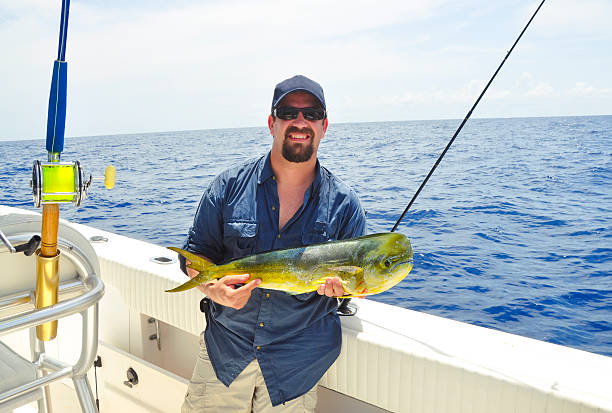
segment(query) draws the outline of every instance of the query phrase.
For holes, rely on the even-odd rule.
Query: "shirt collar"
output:
[[[258,184],[261,184],[275,175],[271,166],[271,152],[268,153],[260,164],[258,174]]]
[[[315,167],[315,178],[310,188],[310,197],[313,198],[315,194],[317,194],[322,181],[322,173],[320,165],[319,160],[317,159]]]
[[[263,183],[274,176],[273,170],[271,166],[271,154],[269,151],[265,158],[260,164],[258,176],[258,185]],[[317,193],[322,181],[322,172],[318,158],[315,167],[315,178],[311,186],[307,191],[310,191],[310,196],[311,198]]]

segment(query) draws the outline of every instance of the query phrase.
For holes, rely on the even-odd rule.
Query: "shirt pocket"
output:
[[[258,223],[250,221],[231,221],[224,223],[224,243],[227,250],[232,251],[231,255],[235,258],[238,258],[253,254],[256,244],[256,238],[258,230]]]

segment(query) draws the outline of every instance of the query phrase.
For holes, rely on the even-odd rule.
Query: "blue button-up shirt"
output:
[[[185,245],[186,249],[205,256],[218,264],[256,253],[360,236],[365,233],[365,215],[354,192],[317,162],[315,179],[304,195],[303,205],[283,228],[279,228],[279,201],[276,182],[269,154],[225,171],[215,178],[203,195]],[[238,310],[212,302],[204,336],[210,359],[218,379],[228,386],[255,357],[259,362],[273,406],[301,396],[315,385],[339,355],[341,344],[341,323],[336,313],[337,301],[315,292],[295,295],[275,290],[255,288],[246,306]]]

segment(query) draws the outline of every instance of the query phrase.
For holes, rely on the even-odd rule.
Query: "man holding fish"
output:
[[[299,75],[279,83],[275,88],[268,125],[273,138],[272,148],[268,154],[225,171],[215,178],[203,194],[184,248],[216,264],[220,264],[252,254],[362,236],[365,231],[365,214],[355,193],[319,163],[316,156],[319,144],[327,129],[328,121],[323,90],[318,83]],[[335,298],[346,294],[339,278],[329,278],[319,285],[316,292],[291,295],[283,291],[257,287],[262,279],[249,280],[249,274],[232,274],[197,286],[207,296],[203,306],[208,325],[201,339],[201,349],[182,409],[186,412],[313,412],[316,404],[316,384],[339,355],[341,344],[341,327]],[[189,278],[197,277],[198,271],[187,267]]]

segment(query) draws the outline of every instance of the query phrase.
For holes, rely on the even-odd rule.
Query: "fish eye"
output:
[[[383,264],[386,268],[390,268],[393,262],[394,261],[390,258],[388,258],[383,261]]]

